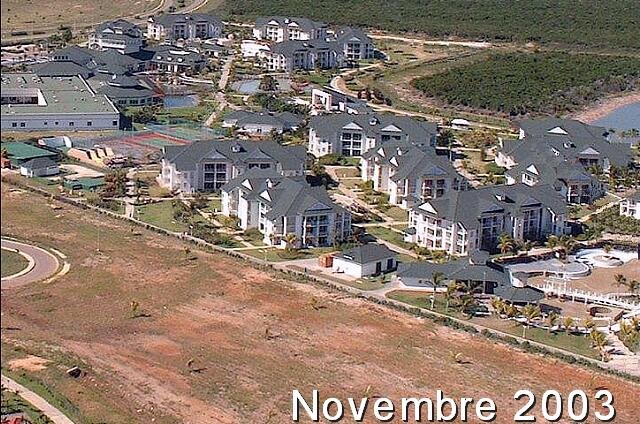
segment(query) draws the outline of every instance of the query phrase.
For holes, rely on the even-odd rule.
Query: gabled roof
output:
[[[20,166],[32,170],[41,169],[56,166],[58,164],[48,157],[39,157],[30,160],[21,164]]]
[[[368,137],[380,140],[382,134],[387,133],[383,129],[392,125],[400,129],[408,137],[409,141],[416,142],[427,142],[437,135],[437,124],[431,122],[418,120],[410,117],[385,114],[368,113],[360,114],[346,114],[333,114],[313,116],[310,121],[310,128],[314,129],[318,137],[330,140],[335,140],[339,133],[346,125],[355,124],[361,128]]]
[[[288,40],[275,44],[271,49],[272,53],[276,54],[280,54],[286,57],[291,57],[294,53],[301,52],[309,52],[332,51],[339,52],[340,48],[336,42],[330,42],[325,40],[316,39],[312,40]]]
[[[398,253],[389,249],[386,245],[373,243],[370,243],[336,254],[335,257],[339,258],[359,264],[365,264],[379,261],[395,257]]]
[[[230,181],[222,187],[222,191],[230,192],[236,189],[241,190],[245,199],[250,200],[257,200],[266,205],[268,209],[265,215],[268,219],[275,220],[280,218],[319,212],[345,212],[345,210],[332,201],[323,187],[312,187],[308,185],[303,177],[285,177],[272,170],[251,169]]]
[[[314,21],[307,18],[276,16],[269,16],[267,17],[260,17],[256,19],[255,27],[262,27],[268,24],[274,23],[280,26],[286,26],[297,27],[306,32],[324,28],[328,28],[326,23]]]
[[[174,164],[179,171],[188,171],[195,170],[197,164],[207,158],[213,158],[226,159],[237,164],[243,164],[258,150],[262,152],[274,162],[279,163],[284,170],[300,170],[306,159],[306,152],[304,146],[284,146],[271,141],[262,141],[258,142],[239,140],[231,141],[197,141],[187,146],[167,146],[163,148],[165,160]]]
[[[486,214],[501,213],[508,210],[513,215],[519,215],[522,208],[541,205],[551,210],[557,214],[566,214],[566,206],[564,198],[550,186],[544,184],[531,187],[524,184],[517,184],[513,185],[489,186],[483,188],[464,191],[450,190],[444,197],[429,200],[424,204],[412,209],[419,213],[434,215],[441,219],[445,219],[449,221],[462,224],[468,230],[476,228],[481,217]]]
[[[524,134],[524,139],[513,142],[506,142],[501,152],[510,156],[517,162],[529,159],[544,154],[552,154],[571,161],[582,155],[595,156],[608,159],[612,165],[625,166],[631,162],[632,157],[629,143],[610,142],[608,132],[602,127],[592,126],[576,120],[553,118],[523,120],[517,123]]]
[[[177,23],[198,22],[205,22],[213,25],[222,27],[225,24],[217,17],[212,15],[201,13],[193,13],[191,14],[163,14],[149,18],[150,23],[151,22],[157,23],[166,27],[171,26]]]
[[[224,122],[232,123],[237,127],[242,128],[248,125],[269,125],[286,129],[300,125],[303,120],[301,116],[288,112],[255,112],[242,110],[238,110],[230,113],[224,117]]]
[[[441,264],[424,261],[401,264],[396,275],[407,285],[416,285],[416,280],[423,280],[422,285],[433,286],[431,283],[433,275],[440,272],[446,280],[475,281],[482,281],[510,285],[510,278],[508,273],[502,272],[483,263],[478,264],[473,262],[468,258],[463,258]]]
[[[104,22],[97,26],[95,30],[96,35],[101,36],[105,36],[111,38],[118,36],[124,38],[142,38],[142,31],[137,26],[130,22],[123,19],[116,19],[118,20]]]
[[[371,39],[367,36],[365,32],[359,28],[356,28],[347,26],[342,28],[336,32],[336,40],[340,43],[355,42],[359,42],[368,44],[371,43]]]

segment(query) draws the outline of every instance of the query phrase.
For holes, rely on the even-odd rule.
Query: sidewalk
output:
[[[43,398],[30,390],[2,374],[1,379],[2,386],[8,390],[17,394],[33,406],[41,411],[52,421],[56,424],[74,424],[74,422],[56,408],[50,404]]]

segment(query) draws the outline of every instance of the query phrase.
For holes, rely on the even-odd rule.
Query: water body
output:
[[[164,96],[163,103],[165,108],[178,108],[195,106],[199,104],[199,99],[197,95],[188,95],[186,96]]]
[[[607,115],[595,121],[593,124],[607,128],[612,128],[621,130],[640,129],[640,102],[636,102],[619,108]]]
[[[250,95],[259,92],[260,79],[248,79],[246,80],[237,81],[232,84],[232,88],[242,94],[246,94]],[[278,92],[286,92],[291,90],[291,80],[284,78],[277,78],[276,80],[278,84]]]

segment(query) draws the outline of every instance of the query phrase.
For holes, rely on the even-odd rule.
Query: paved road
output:
[[[31,257],[35,261],[35,266],[29,272],[17,277],[3,280],[1,284],[2,289],[17,287],[34,282],[46,279],[57,272],[59,265],[59,261],[54,255],[41,248],[23,243],[2,239],[0,244],[4,248],[15,249]]]
[[[50,404],[42,397],[2,374],[1,379],[2,386],[12,392],[17,393],[30,404],[44,413],[54,424],[73,424],[75,423],[59,410]]]
[[[223,66],[221,75],[220,79],[218,83],[218,90],[215,95],[215,99],[217,102],[216,108],[206,120],[204,125],[208,127],[212,125],[212,124],[219,114],[223,112],[224,110],[229,104],[226,99],[224,91],[226,88],[230,75],[232,64],[233,64],[234,56],[227,58]]]

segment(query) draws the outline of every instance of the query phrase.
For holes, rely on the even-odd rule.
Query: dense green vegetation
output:
[[[604,47],[640,48],[640,11],[637,0],[615,0],[611,1],[589,0],[532,0],[524,1],[502,0],[398,0],[391,2],[384,0],[326,0],[321,2],[310,0],[229,0],[213,6],[216,11],[237,19],[251,19],[261,15],[279,15],[301,16],[324,20],[333,24],[344,24],[376,27],[392,31],[417,31],[440,37],[446,36],[526,42],[532,41]]]
[[[640,59],[632,58],[619,58],[596,55],[560,53],[511,53],[494,55],[486,60],[455,68],[445,72],[413,80],[414,86],[429,95],[443,100],[454,105],[499,111],[513,116],[534,112],[557,113],[575,110],[607,94],[631,90],[640,86]]]

